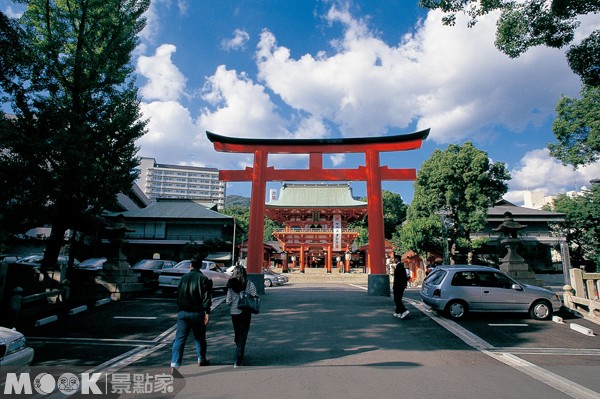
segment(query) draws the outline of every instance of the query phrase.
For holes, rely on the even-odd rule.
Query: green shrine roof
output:
[[[349,184],[297,184],[283,183],[277,200],[272,200],[266,204],[267,207],[276,208],[335,208],[366,207],[368,203],[356,200],[352,196],[352,191]]]

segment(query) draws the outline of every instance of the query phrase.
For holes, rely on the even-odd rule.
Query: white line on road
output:
[[[493,324],[491,323],[487,325],[491,327],[527,327],[530,325],[521,323],[522,324],[514,323],[503,323]]]
[[[574,382],[518,357],[511,353],[502,352],[498,352],[497,349],[487,342],[459,325],[453,321],[439,317],[435,313],[429,312],[426,306],[422,303],[409,299],[404,299],[409,303],[417,308],[423,313],[474,348],[491,357],[523,373],[576,399],[597,399],[600,394]]]
[[[158,318],[156,317],[152,317],[134,316],[115,316],[112,318],[117,319],[129,319],[148,320],[155,320]]]

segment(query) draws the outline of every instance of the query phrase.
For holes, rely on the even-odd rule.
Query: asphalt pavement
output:
[[[573,348],[557,347],[556,331],[565,332],[550,321],[537,322],[526,319],[503,319],[503,326],[487,328],[477,335],[460,325],[428,311],[418,299],[418,290],[407,290],[406,301],[410,313],[404,321],[393,316],[392,298],[367,295],[366,286],[347,284],[322,284],[314,283],[268,288],[262,298],[261,314],[253,316],[246,352],[246,359],[243,367],[233,368],[234,345],[232,328],[227,306],[217,297],[208,328],[208,357],[212,364],[207,367],[197,367],[193,340],[189,337],[179,378],[175,379],[172,392],[160,394],[124,394],[119,397],[145,398],[156,397],[198,398],[321,398],[334,399],[398,397],[407,398],[579,398],[583,399],[600,398],[600,340],[597,335],[590,337],[573,336]],[[174,330],[165,332],[151,349],[122,357],[122,363],[112,363],[113,371],[122,375],[140,373],[151,375],[167,373]],[[517,329],[533,325],[535,333],[526,336]],[[529,350],[520,352],[516,347],[507,348],[504,342],[522,345]],[[515,343],[514,337],[526,337]]]

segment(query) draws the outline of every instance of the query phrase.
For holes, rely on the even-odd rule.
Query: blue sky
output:
[[[579,189],[600,176],[600,162],[575,171],[550,157],[545,146],[554,140],[551,129],[556,102],[561,95],[577,97],[581,82],[569,69],[562,50],[535,47],[517,59],[510,59],[493,47],[497,15],[487,15],[473,28],[468,29],[462,15],[454,28],[441,25],[441,14],[419,8],[416,1],[381,0],[357,1],[257,1],[154,0],[134,58],[144,117],[149,118],[148,133],[138,141],[139,155],[155,158],[159,163],[205,166],[223,169],[240,169],[252,163],[251,156],[216,152],[206,138],[205,130],[228,136],[285,138],[365,137],[401,134],[431,127],[431,134],[419,151],[382,154],[381,165],[418,168],[436,148],[445,149],[449,143],[461,144],[469,140],[495,160],[505,162],[512,176],[506,200],[521,204],[524,190],[543,190],[546,196]],[[362,156],[331,154],[324,158],[325,167],[354,167],[365,162]],[[270,158],[269,163],[278,168],[307,167],[307,157],[279,156]],[[409,204],[413,195],[413,182],[385,182],[383,188],[400,194]],[[600,27],[600,15],[584,16],[576,41]],[[250,184],[231,183],[227,193],[250,196]],[[18,15],[20,6],[0,0],[0,8],[9,15]],[[365,195],[365,183],[353,182],[354,195]],[[271,183],[268,188],[278,188],[280,183]]]

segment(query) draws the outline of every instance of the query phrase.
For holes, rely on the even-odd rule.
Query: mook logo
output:
[[[81,373],[80,377],[72,373],[64,373],[55,378],[52,374],[42,373],[38,374],[32,379],[30,373],[7,373],[4,390],[4,395],[18,394],[33,394],[34,391],[42,395],[49,395],[57,390],[66,395],[71,395],[77,392],[81,392],[81,394],[105,394],[98,385],[98,381],[102,375],[101,373]]]

